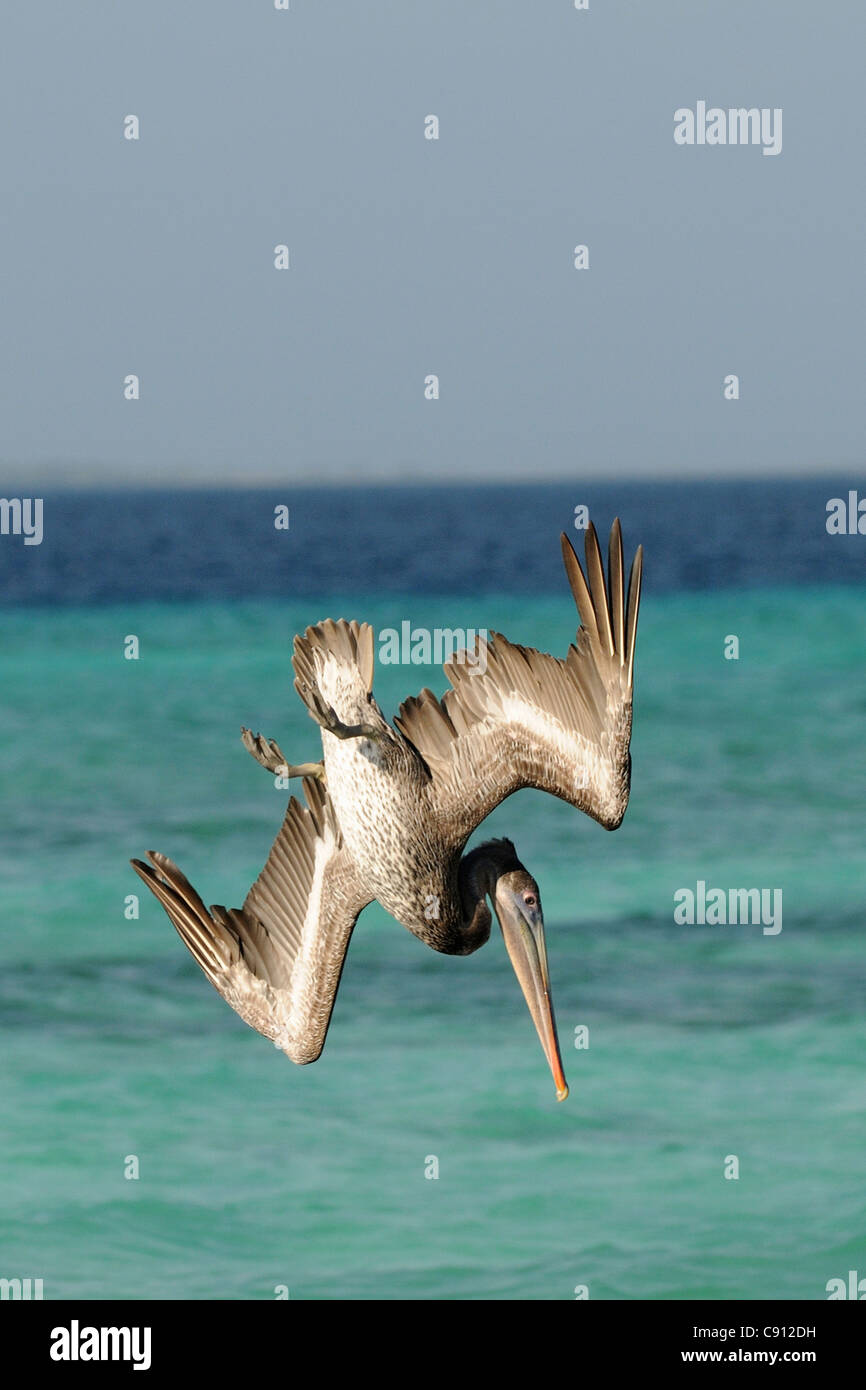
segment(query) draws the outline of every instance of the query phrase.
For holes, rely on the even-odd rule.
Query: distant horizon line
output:
[[[489,477],[416,477],[360,479],[356,477],[325,478],[321,480],[279,478],[246,480],[236,479],[184,479],[175,483],[165,479],[143,480],[102,479],[79,480],[44,479],[38,482],[13,476],[0,484],[0,495],[5,496],[13,491],[35,497],[39,490],[71,493],[92,492],[143,493],[266,492],[279,488],[313,492],[349,489],[356,491],[385,489],[410,491],[425,488],[452,490],[572,486],[698,486],[751,485],[839,481],[863,474],[864,466],[859,464],[847,469],[842,464],[829,469],[787,472],[741,473],[707,476],[688,474],[623,475],[614,477],[591,473],[522,478],[512,476],[494,479]]]

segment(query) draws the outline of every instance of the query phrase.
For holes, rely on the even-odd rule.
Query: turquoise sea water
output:
[[[207,901],[240,903],[280,823],[286,798],[240,746],[241,722],[267,733],[296,761],[320,756],[316,731],[291,690],[291,636],[322,615],[366,617],[377,627],[484,625],[561,654],[575,628],[570,598],[344,598],[183,603],[7,611],[0,616],[3,924],[0,1275],[43,1278],[46,1298],[269,1298],[284,1284],[293,1298],[568,1299],[585,1283],[592,1298],[824,1298],[827,1279],[866,1269],[863,832],[866,613],[857,589],[823,588],[672,594],[645,602],[639,641],[632,800],[622,829],[611,835],[554,799],[523,791],[498,809],[482,833],[508,834],[542,887],[555,1003],[571,1097],[560,1104],[498,933],[472,958],[438,957],[373,906],[355,931],[326,1049],[317,1065],[297,1069],[233,1015],[192,962],[156,902],[143,894],[139,920],[124,918],[124,896],[141,888],[126,861],[152,847],[176,858]],[[755,926],[676,926],[672,895],[702,879],[711,887],[781,888],[784,929],[774,937]],[[378,667],[376,692],[389,715],[407,693],[445,681],[434,668]],[[123,660],[123,637],[139,636],[140,660]],[[739,636],[740,660],[723,660],[724,637]],[[576,1026],[589,1026],[590,1048],[573,1049]],[[140,1179],[124,1179],[126,1156],[138,1156]],[[724,1179],[727,1155],[739,1158],[739,1179]]]

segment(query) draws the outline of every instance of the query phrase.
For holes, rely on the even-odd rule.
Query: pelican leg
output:
[[[242,741],[249,752],[264,768],[273,774],[288,777],[316,777],[324,779],[324,767],[323,762],[289,765],[276,742],[254,734],[247,728],[242,726]]]

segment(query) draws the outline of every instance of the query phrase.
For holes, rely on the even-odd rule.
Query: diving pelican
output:
[[[547,791],[577,807],[611,831],[622,822],[629,795],[634,652],[642,567],[642,547],[635,554],[626,595],[619,519],[609,535],[607,583],[594,525],[585,532],[586,578],[567,536],[561,535],[564,563],[581,622],[564,661],[492,633],[443,666],[452,688],[439,700],[428,688],[403,703],[392,726],[373,697],[373,631],[368,623],[327,620],[309,628],[294,642],[295,689],[321,730],[322,761],[291,766],[275,742],[242,729],[246,749],[272,774],[301,777],[306,807],[293,797],[265,865],[240,909],[208,908],[172,860],[154,851],[132,865],[160,902],[205,975],[236,1012],[298,1064],[314,1062],[322,1052],[351,935],[361,910],[374,900],[423,942],[439,952],[468,956],[488,941],[494,911],[554,1079],[558,1100],[567,1096],[553,1010],[539,888],[508,839],[492,840],[463,854],[470,835],[499,803],[524,786]]]

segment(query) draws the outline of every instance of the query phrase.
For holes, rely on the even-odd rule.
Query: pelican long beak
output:
[[[520,893],[500,888],[494,898],[494,904],[507,950],[531,1014],[555,1082],[558,1102],[564,1100],[569,1094],[563,1071],[551,995],[541,905],[528,906]]]

